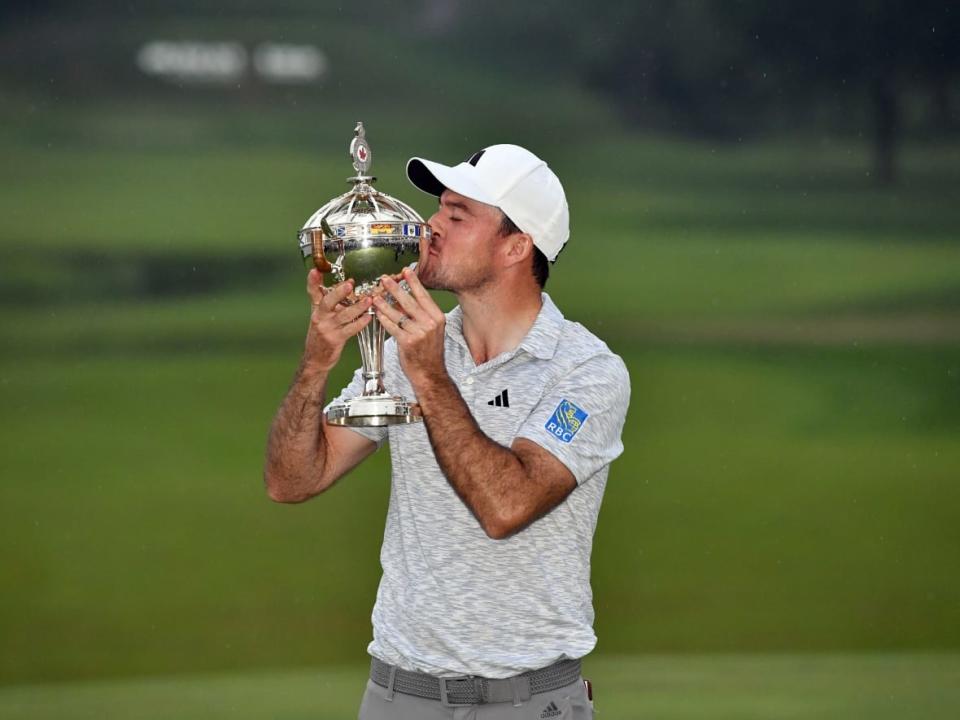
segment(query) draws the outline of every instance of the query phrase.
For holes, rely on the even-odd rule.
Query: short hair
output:
[[[540,288],[544,288],[549,276],[549,261],[543,252],[534,245],[533,252],[532,273]],[[522,231],[506,214],[501,211],[502,218],[499,232],[501,236],[505,237]]]

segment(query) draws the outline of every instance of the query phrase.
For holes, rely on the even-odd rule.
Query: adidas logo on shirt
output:
[[[509,390],[505,389],[495,397],[494,400],[488,401],[487,404],[491,406],[502,407],[509,407],[508,392]]]
[[[562,713],[556,705],[555,702],[551,701],[548,706],[544,709],[540,715],[541,720],[548,718],[556,717],[561,715]]]

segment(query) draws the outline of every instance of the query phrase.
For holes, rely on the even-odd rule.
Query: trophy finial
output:
[[[350,154],[352,158],[355,171],[361,176],[366,176],[372,164],[372,153],[368,142],[365,136],[365,129],[362,122],[358,122],[354,130],[354,138],[351,142],[350,147]]]

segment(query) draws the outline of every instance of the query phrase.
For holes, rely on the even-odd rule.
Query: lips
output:
[[[432,267],[435,263],[439,262],[438,258],[439,254],[432,245],[421,252],[417,268],[417,273],[421,278],[428,277]]]
[[[429,237],[425,237],[421,239],[420,248],[420,256],[434,256],[439,255],[436,245],[439,234],[435,230],[431,232]]]

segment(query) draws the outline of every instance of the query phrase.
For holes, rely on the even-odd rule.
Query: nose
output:
[[[427,225],[430,227],[432,235],[437,236],[441,235],[442,233],[440,225],[440,212],[438,209],[427,221]]]

